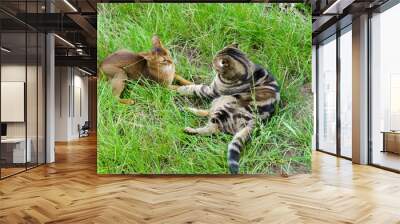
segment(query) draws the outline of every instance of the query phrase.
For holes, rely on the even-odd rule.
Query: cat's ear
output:
[[[158,36],[156,35],[155,34],[152,38],[152,42],[153,48],[163,48],[162,44]]]
[[[239,48],[239,44],[237,43],[233,43],[227,46],[225,47],[234,48]]]
[[[153,55],[150,51],[150,53],[144,53],[140,54],[145,60],[150,61],[148,60],[153,60]]]

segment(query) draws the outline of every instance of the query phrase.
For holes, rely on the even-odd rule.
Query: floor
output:
[[[1,176],[2,178],[5,177],[21,172],[25,170],[25,167],[21,168],[1,168]]]
[[[378,165],[388,167],[392,169],[399,170],[400,170],[400,155],[398,154],[393,153],[389,152],[381,152],[380,150],[376,150],[373,154],[373,163]]]
[[[12,175],[25,171],[27,169],[31,169],[38,165],[30,163],[29,163],[27,163],[27,167],[23,164],[18,167],[13,167],[1,168],[1,178],[5,178]]]
[[[57,145],[56,153],[57,163],[40,167],[0,181],[0,223],[158,223],[367,223],[400,223],[400,175],[372,167],[366,166],[352,165],[350,161],[341,159],[318,152],[313,154],[313,173],[309,175],[298,175],[287,178],[268,176],[187,177],[103,176],[96,175],[96,139],[92,137],[80,141]]]

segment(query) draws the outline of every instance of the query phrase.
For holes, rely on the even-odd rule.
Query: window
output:
[[[397,5],[379,14],[375,14],[371,19],[371,86],[370,110],[372,148],[371,157],[371,161],[373,164],[397,170],[400,170],[400,82],[400,65],[398,55],[400,51],[400,33],[397,27],[400,20],[400,5]]]
[[[335,35],[319,45],[317,55],[318,53],[318,88],[317,92],[318,96],[318,121],[317,119],[318,127],[318,149],[324,151],[331,153],[336,153],[336,75],[336,37]]]
[[[352,158],[352,36],[351,25],[341,31],[340,42],[340,123],[340,144],[341,142],[340,148],[341,156]]]
[[[1,94],[0,101],[0,121],[2,129],[2,137],[0,147],[0,179],[10,176],[45,163],[45,67],[45,60],[46,56],[45,47],[46,42],[45,38],[45,34],[29,26],[15,18],[10,14],[0,12],[0,17],[8,23],[0,23],[0,90]],[[20,15],[23,16],[25,12],[30,13],[36,13],[40,11],[44,1],[26,2],[11,2],[0,3],[0,6],[8,5],[20,7]]]

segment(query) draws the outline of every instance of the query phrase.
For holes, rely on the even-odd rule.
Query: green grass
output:
[[[151,49],[151,36],[156,33],[173,55],[176,63],[177,73],[197,83],[210,83],[214,75],[211,66],[212,59],[216,52],[232,42],[239,43],[240,47],[254,62],[262,65],[275,75],[281,87],[281,102],[275,115],[266,123],[259,123],[251,139],[243,151],[240,162],[240,172],[249,174],[260,173],[278,173],[283,172],[288,174],[309,172],[311,165],[312,99],[310,91],[311,73],[311,16],[309,8],[302,5],[297,6],[305,15],[296,11],[286,13],[282,12],[276,7],[268,7],[264,4],[98,4],[98,61],[100,62],[109,54],[119,49],[125,48],[137,52]],[[131,98],[137,101],[135,105],[128,106],[118,103],[111,93],[111,88],[103,77],[99,80],[98,91],[98,152],[97,171],[102,174],[130,174],[134,173],[147,174],[215,174],[228,173],[226,158],[228,144],[232,137],[226,133],[207,137],[186,135],[182,129],[187,126],[196,127],[206,123],[206,118],[199,118],[184,110],[185,106],[195,105],[206,109],[210,103],[198,99],[179,96],[174,92],[149,81],[131,81],[123,94],[123,98]]]

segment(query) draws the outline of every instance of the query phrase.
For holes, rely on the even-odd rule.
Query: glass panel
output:
[[[1,91],[2,95],[1,100],[2,143],[0,145],[0,177],[3,178],[10,175],[45,162],[45,76],[44,72],[45,58],[45,35],[24,24],[21,20],[29,19],[25,13],[42,13],[45,9],[45,0],[31,1],[19,0],[21,1],[0,1],[0,7],[1,7],[20,20],[15,19],[0,11],[1,48]],[[35,16],[31,18],[39,18]]]
[[[352,37],[351,26],[349,31],[341,35],[340,40],[340,70],[341,68],[340,77],[340,109],[341,131],[341,155],[347,157],[352,158]]]
[[[37,68],[38,60],[38,48],[37,50],[38,42],[38,37],[36,32],[30,32],[32,33],[27,33],[28,43],[27,47],[28,51],[27,74],[27,109],[27,133],[28,151],[30,147],[30,154],[31,158],[27,164],[28,168],[33,167],[37,165],[38,155],[38,144],[37,140],[38,124],[38,118],[37,120],[38,112],[37,102],[38,96],[37,80],[38,78],[38,66]]]
[[[318,149],[325,151],[332,153],[336,153],[336,41],[334,35],[328,42],[321,44],[318,49],[318,122]]]
[[[28,53],[27,62],[27,100],[27,133],[28,151],[30,147],[31,154],[31,158],[27,165],[28,169],[37,165],[38,156],[37,129],[38,124],[37,113],[37,100],[38,96],[37,91],[37,82],[38,70],[37,66],[38,62],[38,37],[37,33],[33,30],[28,30],[27,37],[27,55]],[[37,13],[38,9],[38,5],[37,2],[27,2],[26,12],[31,14],[32,13]],[[35,17],[31,20],[33,20],[39,17]],[[34,23],[36,21],[31,21]]]
[[[45,163],[45,107],[45,68],[44,70],[46,57],[45,50],[45,35],[40,33],[39,36],[38,55],[39,59],[38,68],[38,163],[41,164]]]
[[[398,60],[398,54],[400,51],[400,34],[395,27],[398,27],[398,21],[400,21],[400,5],[397,5],[392,8],[380,14],[374,15],[371,20],[372,30],[372,50],[371,105],[372,110],[371,114],[372,154],[372,163],[400,171],[400,105],[399,101],[400,89],[400,64]]]
[[[1,121],[3,130],[1,144],[2,177],[8,176],[25,170],[26,161],[30,162],[31,156],[31,152],[29,146],[27,152],[26,147],[26,131],[25,108],[26,74],[26,33],[1,33],[1,44],[3,48],[8,50],[1,50],[2,57],[1,58]]]

